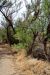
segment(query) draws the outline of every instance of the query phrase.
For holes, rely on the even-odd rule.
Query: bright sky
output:
[[[14,20],[18,18],[18,17],[22,17],[22,13],[26,11],[24,0],[19,0],[17,1],[22,1],[22,8],[18,14],[16,16],[16,13],[14,13],[13,18]],[[0,24],[2,20],[2,14],[0,12]],[[29,4],[31,1],[31,0],[27,0]],[[14,0],[11,1],[14,2]],[[0,26],[1,28],[1,23]]]
[[[22,13],[26,11],[24,0],[20,0],[18,1],[22,1],[22,9],[18,12],[17,16],[15,14],[14,16],[15,18],[18,17],[16,18],[21,17],[22,17]],[[29,4],[31,0],[27,0],[28,2]],[[15,16],[16,16],[16,17],[15,17]]]

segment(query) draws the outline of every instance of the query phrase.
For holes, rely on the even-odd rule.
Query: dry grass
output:
[[[3,62],[2,63],[3,64],[2,69],[4,68],[5,65],[5,68],[7,71],[6,73],[5,70],[4,71],[2,70],[2,72],[5,72],[5,74],[4,73],[2,73],[2,75],[50,75],[50,62],[39,60],[30,57],[26,57],[26,53],[24,49],[20,49],[18,53],[13,56],[11,55],[9,56],[9,55],[4,56],[4,59],[2,59]],[[13,71],[11,72],[12,67],[13,68]],[[4,49],[4,47],[1,48]],[[11,68],[8,68],[10,66]],[[9,59],[7,57],[9,57]],[[11,73],[11,74],[8,74]],[[9,62],[11,62],[9,63]],[[13,57],[13,58],[12,57]],[[10,59],[11,58],[11,59]],[[7,66],[8,66],[8,67]],[[10,71],[10,72],[9,71]],[[8,72],[8,73],[7,73]]]
[[[25,57],[24,51],[23,53],[22,51],[20,52],[15,56],[17,57],[16,62],[16,66],[17,66],[15,70],[16,70],[16,74],[14,75],[50,75],[50,63],[46,61],[38,60],[33,58],[29,58]]]

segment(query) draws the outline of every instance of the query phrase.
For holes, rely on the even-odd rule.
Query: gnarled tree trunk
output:
[[[29,55],[31,55],[34,56],[32,55],[33,53],[32,49],[33,51],[35,41],[38,34],[38,32],[36,33],[33,32],[33,38],[31,46],[30,45],[29,49],[27,53]]]
[[[15,32],[15,30],[13,26],[11,14],[10,16],[5,15],[1,10],[1,12],[5,18],[7,22],[8,26],[7,24],[7,38],[8,42],[10,45],[15,43],[16,44],[20,43],[19,42],[19,40],[14,38],[13,36]],[[13,35],[12,33],[13,31]]]

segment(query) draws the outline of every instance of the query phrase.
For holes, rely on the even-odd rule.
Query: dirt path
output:
[[[10,55],[12,54],[8,55],[5,53],[1,54],[0,57],[0,75],[50,75],[50,63],[46,61],[39,60],[25,57],[25,53],[23,49],[22,51],[19,51],[19,53],[14,55]],[[5,48],[2,48],[4,47],[0,48],[0,52],[1,50],[2,49],[3,50]],[[2,51],[2,52],[3,52],[4,51]]]

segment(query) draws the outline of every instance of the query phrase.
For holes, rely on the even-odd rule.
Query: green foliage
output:
[[[0,29],[0,41],[3,40],[3,41],[7,39],[6,32],[7,31],[3,28],[4,29]]]
[[[42,0],[42,8],[44,13],[47,18],[48,16],[48,15],[50,12],[50,1],[48,0]]]
[[[31,41],[32,37],[32,36],[29,29],[20,27],[16,27],[16,35],[15,33],[14,37],[20,39],[21,41],[22,42],[17,45],[18,47],[22,47],[26,48]]]
[[[15,38],[21,40],[21,42],[17,45],[14,44],[14,45],[16,48],[27,48],[30,43],[32,42],[32,39],[33,39],[33,32],[41,32],[42,33],[42,36],[44,35],[45,36],[47,31],[47,25],[48,25],[48,15],[50,13],[49,7],[50,7],[50,2],[48,2],[48,0],[42,0],[42,2],[40,8],[42,8],[40,9],[40,12],[36,20],[32,22],[31,23],[32,19],[34,19],[36,16],[34,16],[34,14],[32,15],[32,13],[34,13],[36,9],[35,9],[37,6],[35,7],[35,5],[36,5],[33,0],[31,0],[31,2],[32,4],[29,5],[29,4],[26,7],[27,8],[26,15],[25,15],[26,17],[24,17],[24,20],[21,19],[17,19],[17,21],[15,22],[15,30],[16,30],[16,32],[15,35],[13,35]],[[2,40],[5,38],[6,38],[6,32],[5,29],[3,29],[0,31],[0,39],[2,39]],[[10,32],[12,32],[11,30]],[[27,7],[28,7],[28,8]],[[38,8],[37,9],[38,9]],[[31,12],[32,12],[32,13]],[[6,25],[6,24],[5,24]],[[13,33],[12,33],[13,34]]]

